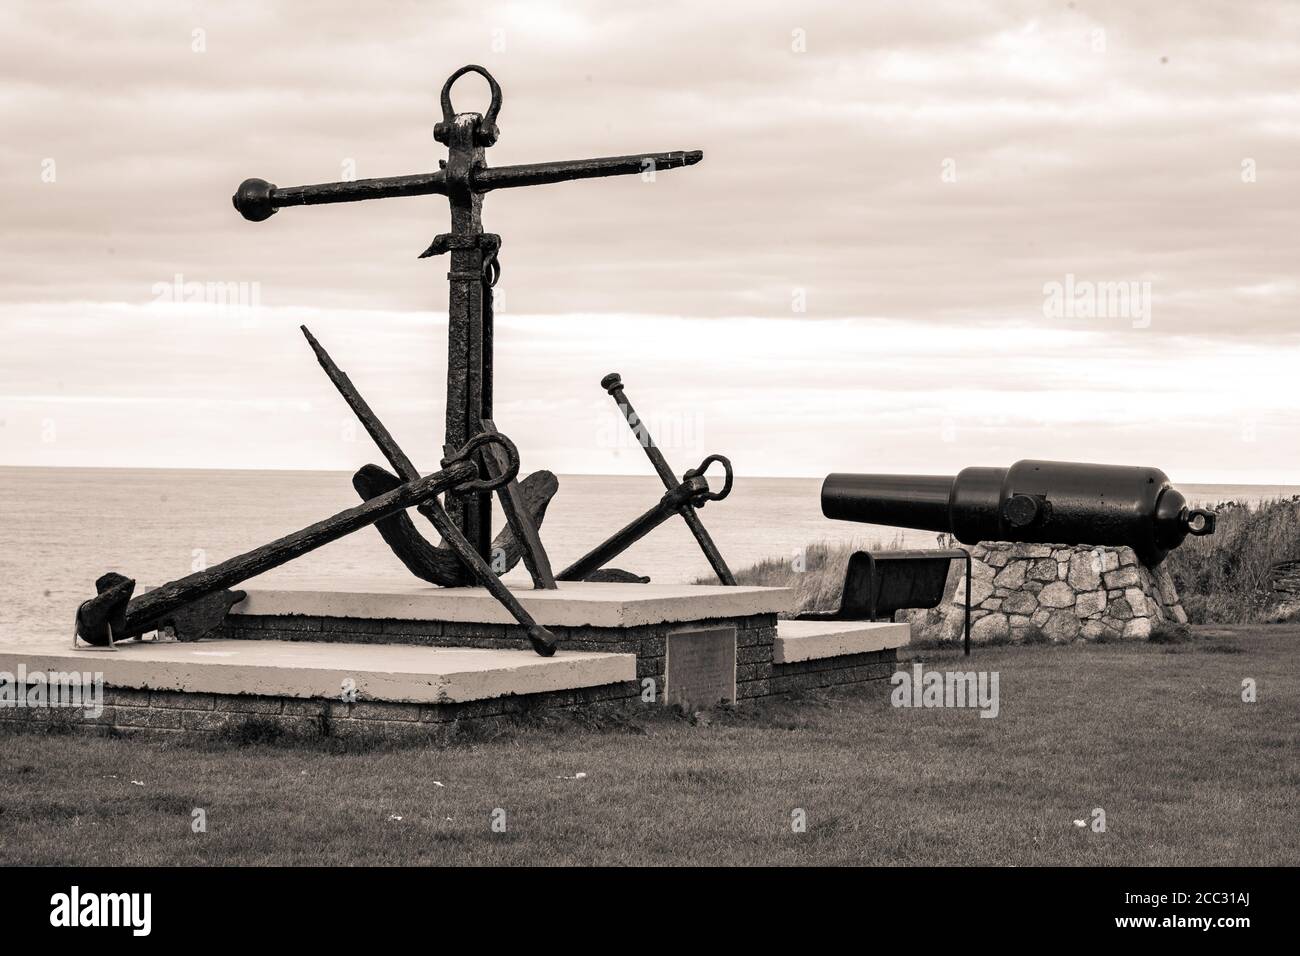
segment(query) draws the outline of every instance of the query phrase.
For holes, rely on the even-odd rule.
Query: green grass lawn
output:
[[[950,651],[916,651],[927,667],[999,671],[1001,716],[982,720],[975,711],[892,709],[887,684],[758,704],[690,719],[658,710],[627,722],[565,716],[465,734],[445,745],[345,751],[324,744],[235,746],[196,739],[134,740],[0,730],[0,864],[1192,864],[1300,864],[1300,626],[1248,626],[1201,628],[1191,643],[978,648],[968,664]],[[1106,833],[1074,825],[1099,806],[1106,812]],[[1259,702],[1241,702],[1241,682],[1249,676],[1258,683]],[[192,809],[207,810],[208,833],[191,833]],[[806,811],[807,832],[791,832],[794,810]],[[505,833],[490,828],[494,808],[505,809]]]

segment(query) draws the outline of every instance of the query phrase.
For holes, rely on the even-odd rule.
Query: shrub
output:
[[[794,559],[789,557],[765,559],[734,574],[738,585],[792,588],[795,592],[795,601],[791,616],[803,613],[829,612],[838,608],[849,558],[857,550],[892,550],[904,547],[902,537],[898,536],[887,544],[878,541],[837,544],[818,542],[807,546],[800,557],[800,569],[796,570]],[[695,584],[717,584],[716,578],[710,576],[695,580]]]
[[[1285,596],[1271,590],[1271,574],[1274,564],[1300,557],[1300,498],[1270,500],[1256,505],[1225,502],[1213,507],[1219,513],[1215,535],[1189,538],[1166,561],[1190,620],[1194,623],[1252,623],[1276,618]]]

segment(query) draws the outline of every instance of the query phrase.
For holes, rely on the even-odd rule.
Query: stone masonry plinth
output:
[[[1155,625],[1167,621],[1186,623],[1187,619],[1166,566],[1144,567],[1130,548],[998,543],[972,546],[972,641],[1021,640],[1035,628],[1052,641],[1146,639]],[[960,640],[965,592],[964,578],[955,571],[950,577],[945,601],[933,611],[914,612],[909,619],[925,636],[947,640]]]

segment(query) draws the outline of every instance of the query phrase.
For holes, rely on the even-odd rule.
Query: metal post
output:
[[[966,587],[965,610],[964,651],[965,656],[969,657],[971,650],[971,615],[972,557],[970,551],[965,551],[965,567]]]

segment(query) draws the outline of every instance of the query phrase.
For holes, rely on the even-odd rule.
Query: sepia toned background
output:
[[[1135,4],[1080,2],[636,4],[6,3],[0,17],[0,465],[351,469],[374,457],[296,331],[307,321],[423,468],[440,453],[445,352],[445,262],[415,258],[447,224],[441,196],[284,211],[262,225],[242,221],[228,196],[249,175],[286,185],[427,171],[445,151],[431,139],[441,81],[463,63],[483,63],[505,89],[492,165],[689,148],[704,149],[704,163],[687,170],[508,191],[486,198],[484,228],[503,235],[496,422],[520,444],[527,470],[644,474],[647,466],[597,382],[617,369],[664,446],[727,453],[745,475],[819,475],[831,470],[938,471],[1038,457],[1156,464],[1183,482],[1300,483],[1296,221],[1300,203],[1300,9],[1291,3]],[[1052,308],[1051,286],[1122,283],[1136,291],[1128,306],[1095,316]],[[471,76],[455,89],[458,108],[486,105],[486,86]]]

